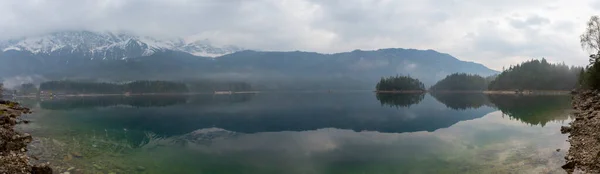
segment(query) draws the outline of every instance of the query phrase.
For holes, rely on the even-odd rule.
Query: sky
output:
[[[309,51],[325,53],[345,52],[358,49],[371,50],[382,48],[402,48],[431,49],[450,54],[462,60],[477,62],[496,70],[531,59],[545,58],[551,62],[573,65],[586,65],[588,54],[579,44],[579,37],[585,29],[587,20],[600,11],[600,0],[0,0],[0,40],[67,30],[120,31],[132,32],[137,34],[163,38],[180,37],[190,40],[207,39],[216,44],[229,44],[251,49],[270,51]]]

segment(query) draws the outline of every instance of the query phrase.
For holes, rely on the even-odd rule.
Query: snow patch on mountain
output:
[[[91,60],[96,59],[124,59],[152,55],[158,52],[175,51],[186,52],[198,56],[211,57],[215,57],[243,50],[243,49],[234,46],[216,47],[206,43],[207,41],[186,42],[179,38],[167,40],[163,40],[145,36],[138,36],[130,34],[106,32],[72,31],[62,32],[53,33],[41,36],[31,37],[5,41],[0,41],[0,49],[4,52],[11,50],[18,51],[27,51],[37,55],[44,55],[59,54],[67,52],[72,53],[78,53],[82,56]]]

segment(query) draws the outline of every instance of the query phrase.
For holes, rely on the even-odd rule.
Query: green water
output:
[[[378,95],[368,92],[346,93],[276,93],[229,95],[106,97],[65,98],[21,101],[35,112],[25,117],[33,122],[19,127],[23,131],[31,133],[35,139],[30,145],[30,154],[37,157],[39,162],[51,162],[57,172],[84,173],[268,173],[509,173],[564,173],[560,167],[564,162],[564,156],[569,146],[566,135],[560,134],[560,126],[569,123],[570,96],[527,96],[468,94],[455,94],[417,95],[413,94],[387,95]]]

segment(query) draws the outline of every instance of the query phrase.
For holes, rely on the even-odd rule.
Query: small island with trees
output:
[[[401,76],[395,75],[397,76],[392,76],[385,78],[381,78],[381,80],[377,83],[376,88],[376,92],[381,93],[422,93],[426,91],[425,86],[422,82],[417,79],[413,78],[409,76]]]

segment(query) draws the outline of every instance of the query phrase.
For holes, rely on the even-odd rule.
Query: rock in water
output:
[[[51,174],[53,173],[51,168],[47,165],[44,165],[40,166],[33,166],[32,169],[32,174]]]
[[[142,166],[138,166],[137,165],[136,170],[141,171],[147,170],[146,169],[146,168]]]
[[[562,168],[566,170],[570,170],[574,169],[575,165],[575,163],[573,162],[568,162],[568,163],[562,166]]]
[[[561,133],[564,134],[571,132],[572,128],[567,126],[561,126]]]

